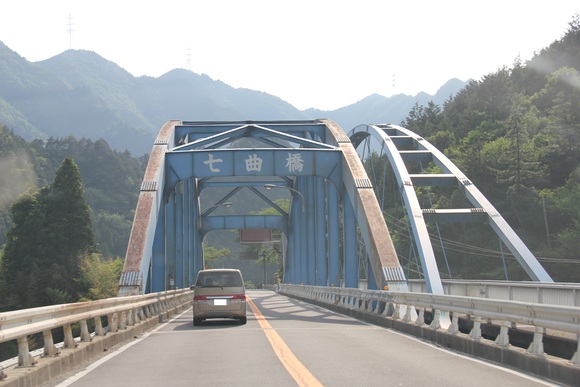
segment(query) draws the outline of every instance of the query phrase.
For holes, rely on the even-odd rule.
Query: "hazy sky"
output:
[[[352,104],[373,93],[389,96],[400,93],[414,95],[421,91],[433,94],[450,78],[477,79],[504,66],[511,67],[518,56],[524,61],[543,48],[564,35],[574,14],[580,13],[580,2],[565,0],[540,1],[522,0],[483,1],[449,0],[432,1],[308,0],[277,1],[273,0],[139,0],[15,0],[2,2],[0,9],[0,41],[31,62],[47,59],[70,48],[90,50],[117,64],[135,76],[147,75],[157,77],[175,68],[185,68],[231,85],[266,92],[281,98],[300,109],[312,107],[329,110]]]

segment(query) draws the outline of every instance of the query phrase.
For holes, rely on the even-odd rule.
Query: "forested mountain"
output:
[[[415,97],[400,95],[391,98],[372,96],[346,108],[327,112],[315,110],[300,111],[278,97],[254,90],[233,88],[220,81],[182,69],[173,70],[158,78],[146,77],[135,77],[117,65],[90,51],[70,50],[47,60],[30,63],[0,42],[0,122],[27,140],[65,137],[70,135],[93,140],[104,139],[115,149],[122,151],[126,149],[138,156],[148,153],[160,128],[168,119],[199,120],[296,120],[322,118],[332,118],[347,131],[361,123],[401,122],[416,101],[422,104],[432,100],[436,103],[442,103],[466,84],[457,80],[448,83],[433,97],[423,93]]]
[[[386,97],[375,94],[367,97],[351,105],[332,111],[323,111],[315,109],[310,109],[303,111],[312,118],[318,118],[323,117],[328,118],[338,123],[347,132],[358,125],[363,124],[381,124],[385,123],[398,124],[405,118],[415,105],[421,106],[425,106],[430,103],[441,106],[459,92],[467,83],[454,78],[448,81],[432,96],[424,92],[418,94],[414,96],[400,94],[390,97]]]
[[[0,124],[0,246],[5,243],[6,231],[10,228],[9,209],[25,191],[37,189],[51,183],[62,161],[67,157],[72,157],[81,173],[86,200],[91,209],[91,214],[98,251],[109,257],[124,257],[135,208],[147,160],[146,156],[139,158],[134,157],[128,152],[121,152],[111,149],[105,140],[92,141],[84,138],[80,139],[69,137],[58,139],[51,138],[45,142],[38,140],[28,143],[12,133]]]

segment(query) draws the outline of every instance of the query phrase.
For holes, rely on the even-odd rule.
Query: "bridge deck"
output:
[[[381,327],[371,325],[331,311],[267,291],[248,291],[254,305],[249,311],[247,325],[241,326],[236,322],[222,321],[211,321],[199,327],[193,327],[191,310],[187,311],[121,350],[116,351],[101,359],[102,364],[76,375],[73,386],[116,385],[130,383],[136,385],[237,385],[275,384],[279,386],[312,385],[360,385],[373,386],[396,385],[427,385],[438,379],[447,386],[464,386],[467,380],[474,386],[486,386],[493,380],[515,386],[546,385],[541,381],[512,371],[471,359]]]

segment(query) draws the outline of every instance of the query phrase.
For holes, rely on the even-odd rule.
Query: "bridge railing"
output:
[[[62,345],[66,348],[76,348],[76,341],[92,341],[91,335],[103,336],[108,332],[117,332],[151,317],[171,315],[175,309],[191,301],[191,292],[188,288],[136,296],[118,297],[94,301],[57,305],[11,311],[0,313],[0,343],[16,340],[18,344],[18,367],[32,367],[36,362],[30,352],[28,336],[42,333],[44,345],[43,356],[55,356],[60,352],[53,340],[53,329],[59,328],[63,329],[64,340]],[[80,335],[75,339],[73,335],[73,327],[80,329]],[[89,325],[93,331],[89,333]]]
[[[544,356],[543,338],[547,329],[568,334],[578,342],[576,350],[569,363],[580,367],[580,307],[542,304],[461,296],[437,295],[429,293],[395,292],[356,289],[282,284],[279,289],[281,293],[324,304],[362,311],[378,316],[400,320],[420,326],[425,326],[425,311],[432,312],[432,321],[429,326],[434,331],[445,327],[450,335],[459,334],[459,318],[467,316],[473,323],[473,327],[469,333],[469,339],[478,341],[482,339],[481,324],[492,320],[501,327],[498,335],[495,339],[495,345],[507,348],[510,343],[508,330],[518,324],[533,331],[533,340],[526,351],[531,355]]]
[[[564,283],[552,283],[495,281],[455,280],[442,280],[442,284],[446,295],[473,297],[526,302],[544,304],[572,306],[580,307],[580,284]],[[410,292],[426,293],[426,285],[424,280],[408,280]]]

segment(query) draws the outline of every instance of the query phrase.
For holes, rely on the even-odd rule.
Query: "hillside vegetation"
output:
[[[131,156],[129,152],[121,152],[111,149],[105,140],[92,141],[87,139],[77,139],[71,136],[59,139],[50,138],[46,141],[36,140],[29,143],[10,132],[7,128],[0,125],[0,163],[2,167],[0,177],[0,246],[5,243],[6,233],[10,226],[9,210],[21,194],[27,191],[33,191],[52,182],[61,163],[67,157],[71,157],[78,166],[82,177],[85,198],[91,210],[91,216],[98,250],[105,255],[111,257],[124,257],[143,174],[148,158],[144,157],[138,158]]]
[[[557,281],[580,282],[580,147],[580,20],[575,15],[564,36],[543,49],[525,64],[517,59],[512,68],[505,67],[470,83],[442,107],[433,104],[415,107],[401,125],[422,135],[446,154],[484,194],[506,219]],[[447,226],[468,245],[481,246],[498,246],[497,242],[477,232],[471,234],[462,227]],[[436,190],[431,198],[437,206],[444,208],[447,202],[457,199]],[[467,276],[498,277],[499,272],[491,273],[474,264],[467,272]]]

